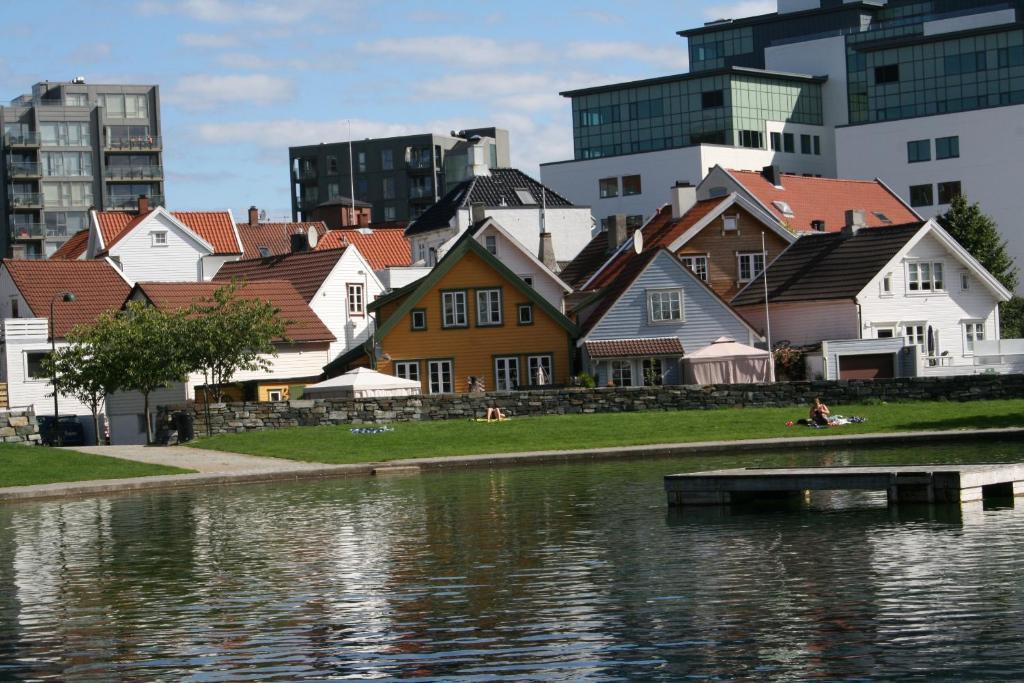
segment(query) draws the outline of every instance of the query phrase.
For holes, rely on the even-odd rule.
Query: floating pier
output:
[[[1005,464],[905,466],[818,467],[783,469],[734,469],[667,475],[664,482],[669,506],[723,505],[803,496],[805,491],[824,490],[853,490],[886,491],[889,504],[906,503],[959,503],[1024,495],[1024,463]]]

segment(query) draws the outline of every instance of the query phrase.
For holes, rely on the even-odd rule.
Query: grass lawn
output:
[[[32,447],[15,444],[0,444],[0,487],[5,487],[78,481],[110,479],[158,475],[191,473],[191,470],[135,462],[116,458],[43,447]]]
[[[820,430],[801,426],[787,427],[786,421],[806,417],[807,409],[799,406],[780,408],[738,408],[707,411],[679,411],[595,414],[514,418],[500,423],[483,423],[467,420],[395,423],[393,432],[378,434],[351,434],[349,426],[303,427],[272,431],[218,435],[199,440],[194,446],[247,454],[333,464],[394,460],[423,457],[571,449],[775,437],[818,437],[829,434],[850,434],[978,428],[1024,427],[1024,400],[966,402],[916,402],[833,406],[833,413],[867,418],[867,423]]]

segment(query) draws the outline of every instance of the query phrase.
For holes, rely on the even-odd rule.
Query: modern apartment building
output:
[[[542,165],[542,181],[574,202],[593,205],[598,219],[618,213],[652,215],[666,189],[678,180],[696,182],[717,163],[724,168],[753,170],[772,165],[788,173],[882,180],[925,217],[945,211],[951,198],[962,191],[997,220],[1015,258],[1024,264],[1023,200],[1016,186],[1024,162],[1024,0],[779,0],[776,13],[740,19],[716,21],[678,33],[689,40],[690,74],[563,93],[573,100],[574,160]]]
[[[113,210],[136,207],[139,195],[147,195],[151,206],[164,204],[164,182],[158,85],[93,85],[78,77],[71,82],[41,82],[34,85],[31,92],[16,98],[7,106],[0,106],[2,131],[0,177],[5,191],[0,192],[0,214],[4,223],[0,239],[2,253],[22,258],[43,258],[53,253],[72,235],[88,226],[90,208]]]
[[[372,204],[372,222],[406,222],[416,218],[462,180],[471,177],[474,164],[494,168],[510,166],[509,138],[507,130],[491,127],[452,132],[450,136],[429,134],[351,141],[352,158],[350,166],[348,141],[289,148],[292,212],[293,220],[309,220],[316,208],[325,202],[350,195],[354,189],[355,199]]]

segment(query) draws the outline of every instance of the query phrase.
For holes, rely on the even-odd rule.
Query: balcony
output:
[[[16,178],[40,178],[42,175],[42,166],[39,162],[16,161],[8,160],[7,167],[9,177]]]
[[[16,209],[39,209],[43,208],[44,202],[42,193],[9,192],[8,196],[9,208]]]
[[[431,159],[411,159],[406,164],[407,171],[414,173],[425,173],[433,171],[433,165]]]
[[[153,151],[162,149],[162,141],[160,136],[142,135],[144,136],[117,137],[105,140],[104,149],[112,151]]]
[[[39,147],[41,143],[41,136],[39,132],[10,132],[4,135],[5,146],[10,148],[23,147]]]
[[[18,223],[10,225],[10,236],[12,240],[26,240],[41,239],[46,236],[46,227],[41,223]]]
[[[409,192],[409,199],[416,200],[428,199],[433,201],[435,200],[434,189],[430,187],[411,186]]]
[[[136,210],[138,206],[138,196],[134,195],[111,195],[104,201],[104,208],[107,210]],[[161,195],[147,195],[150,207],[164,206],[164,197]]]
[[[318,171],[314,168],[309,168],[305,169],[301,169],[296,172],[296,181],[302,183],[308,183],[317,181],[318,177]]]
[[[126,167],[118,166],[108,166],[104,172],[104,177],[109,180],[122,180],[126,181],[160,179],[163,177],[163,170],[162,166],[156,165],[149,165],[147,166],[130,166]]]

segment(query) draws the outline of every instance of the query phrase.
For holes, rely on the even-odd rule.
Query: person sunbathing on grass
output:
[[[821,401],[821,397],[819,396],[814,398],[814,403],[810,406],[809,419],[813,424],[820,426],[828,426],[830,411],[829,407]]]
[[[487,408],[487,414],[486,418],[487,422],[491,422],[495,420],[500,421],[507,419],[505,414],[500,408],[496,406],[492,406]]]

